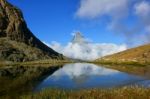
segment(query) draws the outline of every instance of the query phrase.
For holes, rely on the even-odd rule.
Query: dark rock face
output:
[[[29,30],[23,17],[23,15],[20,10],[9,3],[5,0],[0,0],[0,38],[3,37],[5,37],[11,40],[19,42],[24,43],[30,46],[35,47],[41,50],[44,54],[48,55],[52,58],[54,58],[58,57],[58,56],[62,58],[63,56],[59,54],[53,50],[48,47],[44,44],[32,34],[30,30]]]

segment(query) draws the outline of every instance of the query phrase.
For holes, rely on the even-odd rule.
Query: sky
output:
[[[22,10],[24,17],[27,23],[28,27],[33,33],[35,35],[42,41],[57,51],[64,54],[64,49],[66,50],[66,46],[69,49],[68,47],[72,38],[72,36],[75,32],[80,31],[85,38],[90,40],[94,45],[98,44],[100,45],[104,44],[109,45],[109,51],[105,53],[107,53],[115,49],[114,53],[120,51],[125,50],[128,48],[138,46],[142,44],[149,43],[150,39],[150,1],[148,0],[29,0],[7,0],[18,7]],[[111,48],[112,44],[116,46],[115,48]],[[120,48],[124,48],[120,50],[115,50]],[[96,56],[101,56],[101,53]],[[63,51],[60,51],[61,48]],[[100,53],[99,51],[96,53]],[[98,57],[92,58],[94,59]],[[76,52],[79,53],[79,51]],[[79,57],[82,58],[84,57]]]

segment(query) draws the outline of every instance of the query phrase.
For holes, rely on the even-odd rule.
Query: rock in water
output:
[[[5,59],[2,54],[8,54],[9,54],[8,56],[6,55],[7,58],[15,52],[11,51],[9,49],[14,50],[15,48],[17,54],[23,54],[23,56],[26,56],[27,60],[43,59],[48,58],[58,58],[63,59],[63,55],[60,54],[56,52],[44,44],[38,39],[34,36],[32,32],[28,29],[27,25],[23,17],[23,15],[21,11],[16,7],[12,5],[8,2],[5,0],[0,0],[0,36],[1,42],[4,41],[9,44],[10,45],[9,48],[5,49],[6,46],[3,45],[5,45],[4,42],[0,44],[0,58],[1,58]],[[18,46],[22,47],[24,43],[25,44],[24,47],[31,47],[30,51],[35,49],[34,57],[37,57],[35,58],[30,57],[31,59],[29,59],[27,54],[29,54],[33,55],[33,54],[26,52],[32,52],[27,50],[30,50],[28,49],[18,48]],[[17,47],[12,44],[12,42],[16,43]],[[9,50],[9,52],[9,53],[6,52]],[[13,47],[13,48],[11,47],[12,45]],[[34,49],[32,49],[33,47]],[[7,42],[6,41],[7,39]]]

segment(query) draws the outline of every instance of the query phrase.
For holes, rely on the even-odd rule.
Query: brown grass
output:
[[[50,89],[44,90],[38,93],[24,96],[21,96],[21,99],[150,99],[150,89],[146,88],[132,87],[124,87],[122,88],[106,89],[95,89],[87,90],[73,91],[69,91],[54,89]]]
[[[119,63],[123,62],[121,63],[126,62],[140,63],[138,64],[143,63],[150,63],[150,59],[149,61],[150,57],[150,44],[146,44],[148,45],[139,46],[141,47],[132,48],[122,52],[117,53],[112,55],[106,56],[102,58],[96,60],[96,62],[101,62],[103,61],[110,62],[108,61],[113,62],[119,62],[117,63],[121,62]]]

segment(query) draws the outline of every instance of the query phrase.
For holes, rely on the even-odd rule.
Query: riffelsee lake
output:
[[[144,77],[139,76],[130,74],[116,70],[112,69],[106,68],[103,66],[96,65],[92,64],[84,63],[77,63],[73,64],[67,64],[65,65],[61,68],[56,71],[51,75],[50,75],[40,82],[35,89],[37,91],[39,91],[46,88],[53,88],[70,89],[77,89],[102,88],[109,88],[126,86],[135,85],[150,87],[150,81],[148,80]]]

